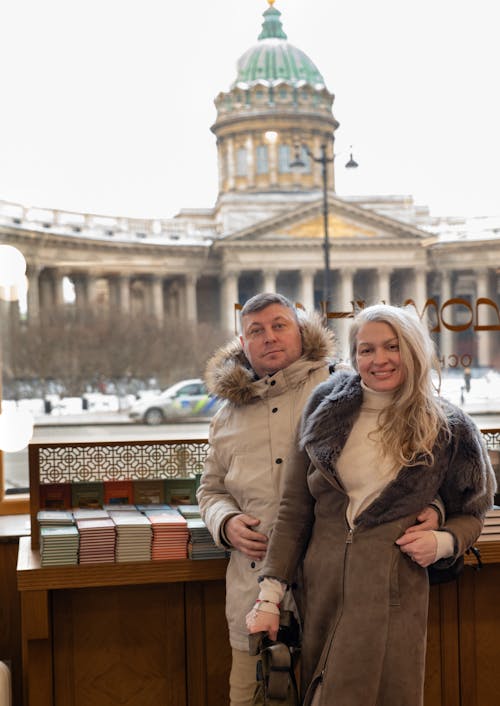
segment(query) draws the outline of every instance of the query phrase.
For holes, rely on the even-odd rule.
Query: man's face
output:
[[[262,377],[268,374],[272,374],[287,367],[300,358],[302,351],[302,340],[299,326],[293,312],[280,304],[271,304],[261,311],[248,314],[242,317],[242,324],[243,332],[240,338],[245,354],[258,377]]]

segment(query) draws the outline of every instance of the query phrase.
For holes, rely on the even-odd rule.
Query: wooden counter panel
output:
[[[185,585],[186,623],[186,634],[190,637],[187,643],[188,693],[190,706],[223,706],[229,703],[229,675],[231,660],[231,650],[225,612],[225,581],[201,583],[189,583]]]
[[[498,682],[498,668],[500,661],[500,565],[487,565],[477,572],[464,572],[458,586],[460,605],[459,621],[460,641],[460,670],[462,705],[467,706],[491,706],[500,702]]]
[[[150,706],[161,704],[172,706],[184,706],[186,702],[184,599],[183,584],[169,584],[162,586],[128,586],[56,591],[53,595],[54,706]]]

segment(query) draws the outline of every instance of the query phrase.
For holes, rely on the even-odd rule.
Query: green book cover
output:
[[[104,502],[104,490],[102,482],[84,482],[80,483],[72,483],[72,507],[79,508],[99,508],[103,506]]]
[[[134,504],[147,505],[153,504],[157,505],[165,503],[165,485],[163,480],[137,480],[133,482],[133,486]]]
[[[196,504],[196,478],[171,478],[164,481],[165,487],[165,502],[174,505],[187,505]]]

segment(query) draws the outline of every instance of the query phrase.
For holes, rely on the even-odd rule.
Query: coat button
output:
[[[278,410],[278,408],[276,407],[272,409],[272,413],[276,413]]]
[[[283,459],[281,458],[277,458],[275,461],[276,464],[281,464],[283,461]]]

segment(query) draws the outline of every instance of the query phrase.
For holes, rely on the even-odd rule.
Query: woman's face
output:
[[[356,357],[358,370],[363,382],[374,391],[394,391],[401,385],[404,379],[404,371],[401,361],[398,336],[389,324],[382,322],[368,322],[360,328],[357,336]]]

